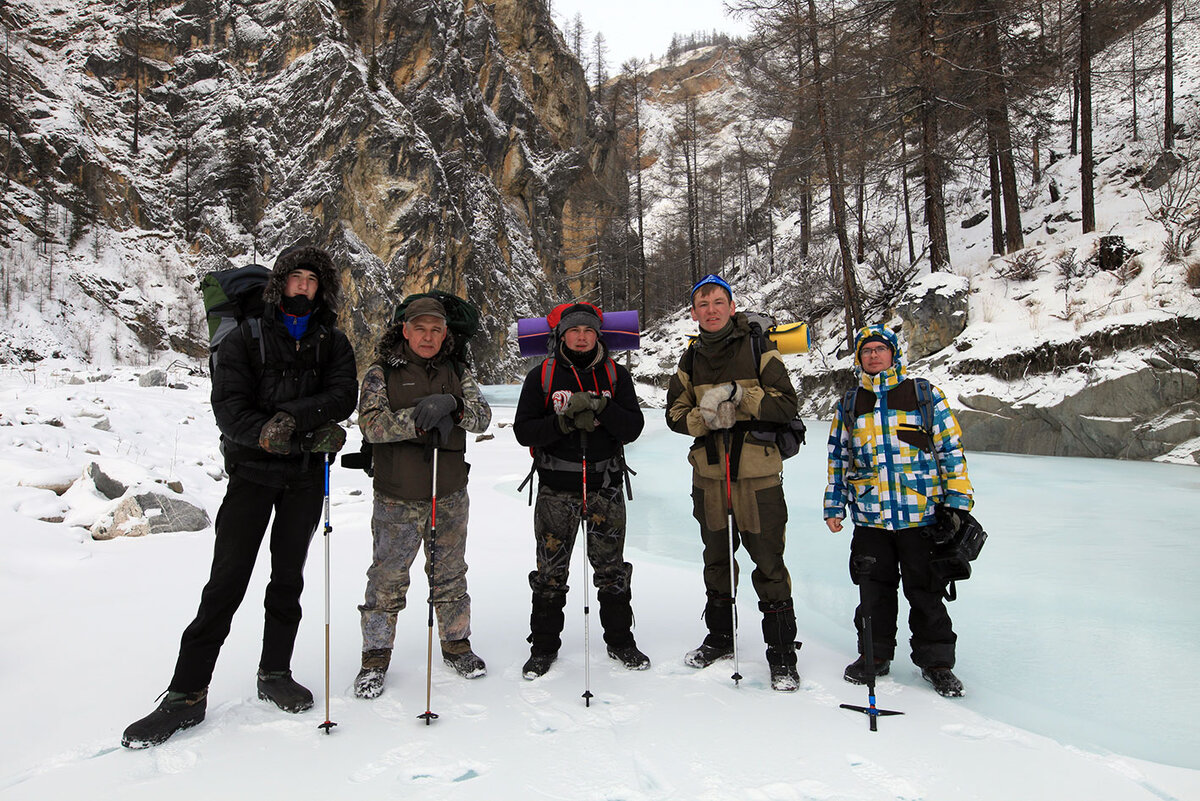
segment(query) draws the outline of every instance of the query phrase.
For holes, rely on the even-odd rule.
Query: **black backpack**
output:
[[[243,267],[211,272],[203,277],[200,283],[209,330],[210,370],[215,364],[218,346],[234,329],[244,324],[248,325],[252,337],[259,342],[260,363],[263,359],[261,336],[261,318],[264,312],[263,292],[272,274],[271,270],[258,264],[250,264]]]

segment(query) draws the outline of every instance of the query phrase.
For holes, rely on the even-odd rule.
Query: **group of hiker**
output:
[[[472,650],[466,552],[469,505],[466,434],[486,431],[493,415],[452,331],[453,296],[433,292],[407,298],[379,339],[372,363],[359,382],[355,353],[337,323],[341,280],[327,252],[299,244],[280,253],[265,283],[261,316],[238,321],[212,352],[212,400],[229,482],[215,521],[214,558],[195,618],[183,632],[174,674],[155,711],[126,728],[121,743],[130,748],[150,747],[203,720],[216,659],[246,590],[268,524],[271,566],[257,683],[258,697],[294,714],[312,708],[314,695],[292,677],[290,663],[299,623],[304,562],[328,497],[328,465],[345,444],[344,422],[356,409],[373,476],[372,555],[361,612],[362,656],[353,694],[367,700],[384,692],[400,611],[405,608],[412,564],[422,548],[429,585],[430,649],[435,615],[443,661],[466,679],[486,676],[486,663]],[[787,518],[780,433],[797,422],[798,398],[779,351],[737,306],[733,290],[723,278],[710,274],[690,289],[691,315],[699,330],[680,358],[666,398],[666,425],[690,438],[693,510],[702,543],[706,636],[683,660],[698,670],[731,656],[738,675],[737,547],[750,555],[772,689],[798,690],[796,618],[784,552]],[[859,331],[854,355],[859,384],[834,411],[823,516],[830,531],[841,532],[848,507],[854,524],[850,555],[871,570],[851,573],[861,592],[855,619],[860,657],[845,669],[844,680],[863,685],[888,672],[896,641],[897,593],[901,585],[910,605],[912,660],[940,695],[963,695],[954,673],[955,636],[931,560],[944,508],[970,510],[972,496],[957,423],[940,389],[906,376],[899,339],[882,325]],[[603,337],[603,311],[587,302],[567,302],[548,313],[550,352],[525,377],[512,425],[518,443],[530,448],[538,484],[533,513],[534,568],[530,573],[531,611],[524,679],[535,680],[549,672],[560,651],[572,551],[582,527],[586,584],[590,567],[607,655],[630,671],[651,667],[633,637],[632,566],[625,558],[627,471],[623,448],[642,434],[644,419],[630,371],[615,362]]]

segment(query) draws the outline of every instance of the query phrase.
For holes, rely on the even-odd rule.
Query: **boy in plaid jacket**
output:
[[[860,587],[862,602],[854,614],[861,656],[845,669],[844,679],[862,685],[868,678],[862,644],[863,617],[871,616],[875,675],[887,675],[896,646],[897,591],[901,584],[910,606],[911,658],[938,693],[947,696],[962,696],[964,687],[954,674],[956,636],[942,594],[942,585],[933,578],[929,565],[933,544],[930,535],[937,504],[965,510],[972,507],[972,492],[961,442],[961,432],[942,391],[933,386],[933,421],[922,421],[914,380],[907,379],[899,339],[884,326],[867,326],[857,333],[855,348],[856,373],[860,378],[852,410],[839,403],[832,425],[828,445],[828,483],[824,499],[824,519],[831,532],[841,532],[847,504],[855,525],[851,545],[851,563],[864,556],[875,559],[866,584]]]

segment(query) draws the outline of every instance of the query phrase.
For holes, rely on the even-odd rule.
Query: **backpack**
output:
[[[263,298],[263,292],[273,272],[262,265],[250,264],[243,267],[211,272],[204,276],[200,283],[209,330],[210,370],[215,365],[218,346],[234,329],[245,324],[249,327],[252,338],[259,342],[260,364],[264,357],[261,339],[261,318],[265,310]]]
[[[795,417],[789,422],[782,424],[759,421],[754,421],[748,431],[759,441],[774,442],[782,459],[786,460],[796,455],[801,447],[806,441],[806,428],[798,409]],[[760,368],[762,353],[778,348],[768,335],[768,331],[777,325],[775,319],[769,315],[756,312],[743,312],[749,324],[752,352],[757,376]],[[690,375],[692,370],[692,348],[696,339],[692,339],[685,354],[683,361],[685,371]]]
[[[411,302],[420,298],[432,298],[440,302],[447,312],[447,328],[453,336],[454,348],[449,355],[460,375],[470,363],[467,353],[468,342],[479,330],[479,311],[473,304],[453,294],[440,290],[432,290],[428,292],[410,294],[395,308],[392,319],[392,325],[403,321],[405,312]]]

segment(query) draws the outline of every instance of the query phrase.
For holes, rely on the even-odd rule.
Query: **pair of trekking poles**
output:
[[[330,470],[334,454],[328,454],[325,462],[324,531],[325,661],[325,721],[317,726],[328,735],[337,724],[330,720],[330,536],[332,529],[330,518]],[[431,509],[429,543],[429,566],[430,584],[428,597],[426,711],[418,716],[428,725],[439,716],[431,710],[432,664],[434,617],[434,608],[432,578],[434,571],[434,546],[436,535],[438,459],[439,447],[435,444],[432,449]]]

